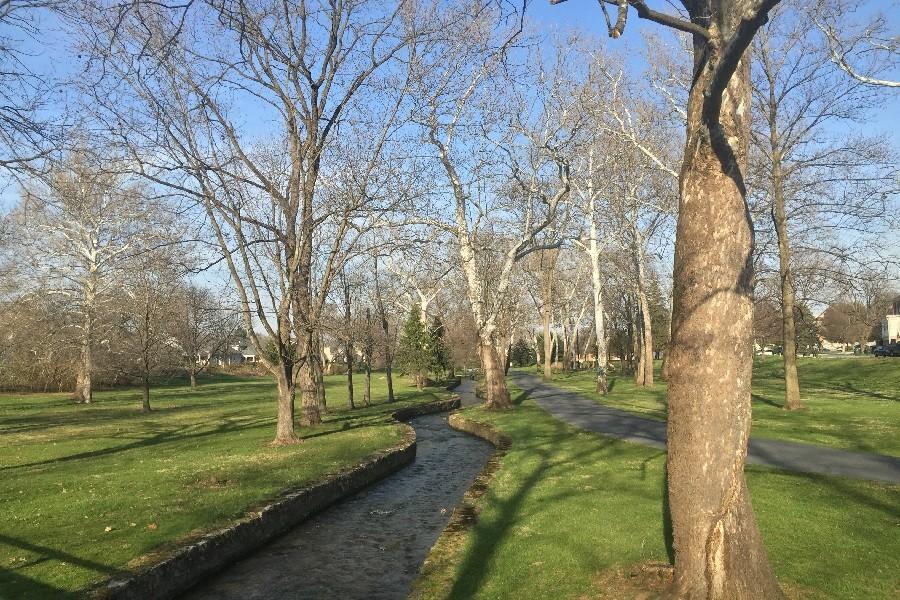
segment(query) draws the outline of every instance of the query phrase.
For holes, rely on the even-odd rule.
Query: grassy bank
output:
[[[782,409],[784,398],[783,369],[780,357],[758,357],[755,363],[753,381],[753,424],[752,435],[896,456],[900,456],[900,359],[852,358],[799,358],[801,398],[806,410],[789,412]],[[636,386],[632,377],[615,375],[610,378],[611,392],[602,399],[594,394],[595,377],[592,371],[554,374],[553,383],[563,388],[584,393],[604,404],[658,420],[666,419],[666,384],[658,376],[658,363],[656,385],[651,388]]]
[[[400,440],[403,428],[389,420],[389,412],[411,403],[447,397],[442,389],[430,388],[421,393],[399,381],[398,402],[348,412],[344,377],[327,378],[329,413],[323,425],[299,430],[304,443],[276,449],[267,445],[274,437],[275,389],[270,379],[220,377],[193,391],[182,385],[163,386],[153,391],[153,413],[140,414],[140,391],[130,390],[97,393],[95,405],[75,405],[64,395],[0,395],[0,553],[0,598],[64,598],[139,563],[143,554],[165,549],[186,538],[227,523],[257,503],[285,489],[308,482],[351,465]],[[384,378],[378,374],[373,381],[373,396],[380,401],[386,396]]]
[[[644,597],[629,574],[632,565],[669,562],[663,527],[663,452],[575,430],[557,420],[520,394],[520,405],[509,411],[494,414],[475,407],[464,412],[471,419],[489,423],[512,439],[512,446],[479,504],[481,511],[477,522],[461,540],[445,535],[435,546],[416,589],[420,598],[509,598],[526,599],[595,597],[615,599]],[[834,478],[792,475],[752,466],[747,472],[755,509],[770,557],[780,581],[793,598],[895,598],[900,580],[900,537],[897,532],[900,487]]]

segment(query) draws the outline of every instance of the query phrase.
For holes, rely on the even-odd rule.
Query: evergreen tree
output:
[[[426,376],[432,365],[431,336],[421,318],[421,310],[418,304],[414,304],[404,325],[400,336],[398,353],[396,358],[400,366],[413,377],[418,389],[423,389]]]
[[[518,339],[513,345],[510,350],[510,361],[513,366],[520,367],[530,366],[535,364],[535,354],[524,339]]]
[[[429,333],[429,345],[430,363],[429,370],[442,377],[451,368],[451,354],[445,340],[445,330],[441,320],[436,316],[433,321]]]

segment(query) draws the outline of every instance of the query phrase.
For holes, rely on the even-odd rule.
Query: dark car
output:
[[[893,344],[889,344],[882,346],[877,346],[873,349],[872,354],[876,357],[900,357],[900,343],[895,343]]]

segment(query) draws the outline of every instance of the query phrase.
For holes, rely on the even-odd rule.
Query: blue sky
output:
[[[645,68],[645,60],[640,51],[643,31],[663,31],[661,26],[638,19],[636,14],[631,11],[625,36],[618,40],[612,40],[607,37],[602,13],[597,3],[591,0],[571,0],[552,7],[547,0],[529,0],[528,17],[531,22],[542,29],[563,31],[578,28],[595,36],[598,44],[602,44],[614,51],[628,50],[626,61],[632,72],[639,72]],[[41,34],[37,39],[25,41],[23,45],[29,55],[27,59],[30,68],[62,79],[78,71],[78,63],[60,26],[52,17],[41,16],[39,23]],[[879,110],[871,113],[869,121],[863,125],[865,134],[885,134],[893,140],[895,147],[900,147],[900,97],[899,93],[885,94],[885,100]],[[14,186],[1,186],[0,191],[0,209],[8,207],[18,194]],[[900,30],[900,16],[894,11],[888,11],[892,31]],[[868,11],[886,7],[889,3],[882,0],[869,0]],[[61,104],[73,100],[68,92],[61,90],[56,100]],[[655,8],[666,10],[666,2],[657,0]],[[252,121],[254,116],[248,113],[247,120]],[[4,25],[0,25],[0,34],[4,33]]]

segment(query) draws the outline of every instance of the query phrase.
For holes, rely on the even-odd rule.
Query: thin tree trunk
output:
[[[641,358],[642,366],[639,370],[641,377],[637,384],[645,386],[653,386],[654,382],[653,367],[653,347],[652,324],[647,295],[646,272],[644,262],[643,238],[636,225],[632,226],[633,234],[634,254],[637,285],[638,306],[640,314],[642,339],[641,337]]]
[[[367,360],[365,368],[364,389],[364,394],[363,398],[364,406],[369,407],[371,404],[371,361]]]
[[[778,241],[779,255],[779,271],[781,286],[781,300],[783,335],[783,353],[785,393],[784,409],[789,410],[797,410],[803,408],[800,398],[800,393],[797,362],[796,327],[794,318],[795,300],[792,272],[790,264],[790,250],[785,209],[785,203],[780,156],[776,155],[773,161],[772,181],[774,190],[774,202],[772,214]]]
[[[351,410],[355,409],[354,402],[353,375],[353,348],[351,327],[352,323],[350,286],[345,277],[344,280],[345,319],[346,334],[345,353],[347,372],[348,402]]]
[[[150,388],[149,375],[145,372],[142,376],[142,406],[141,413],[147,413],[151,412],[150,399]]]
[[[388,319],[385,311],[378,281],[377,261],[376,259],[374,272],[376,283],[376,298],[377,308],[380,316],[381,324],[384,336],[384,345],[383,349],[385,357],[385,363],[387,390],[387,402],[394,402],[395,398],[394,399],[392,372],[392,353]]]
[[[386,364],[386,374],[387,396],[387,402],[394,402],[395,400],[393,389],[392,368],[390,364]]]
[[[549,382],[552,378],[552,345],[550,319],[550,311],[549,304],[545,302],[542,311],[543,339],[543,351],[544,355],[543,374],[543,379]]]
[[[93,309],[87,305],[93,303],[93,298],[91,292],[86,292],[85,310],[81,343],[81,352],[78,372],[76,378],[76,383],[74,395],[76,402],[81,403],[92,403],[92,382],[93,360],[92,351],[93,329]]]
[[[743,57],[723,96],[720,119],[703,112],[705,93],[710,84],[717,57],[701,58],[718,51],[695,36],[695,60],[700,66],[691,89],[687,121],[687,139],[680,181],[680,206],[677,230],[673,279],[674,297],[672,350],[669,361],[667,471],[670,509],[674,533],[675,575],[670,596],[682,599],[739,600],[784,598],[770,566],[752,510],[744,472],[751,417],[753,233],[742,174],[746,165],[751,101],[748,56]],[[736,10],[727,18],[734,21],[741,16]]]
[[[485,408],[490,409],[505,409],[511,407],[510,396],[506,384],[504,371],[500,356],[494,344],[489,341],[482,340],[479,345],[479,352],[485,380]]]
[[[558,362],[559,346],[559,335],[555,332],[551,332],[551,339],[552,343],[550,351],[548,354],[549,360],[551,361],[551,365]]]
[[[296,392],[291,365],[278,365],[278,372],[276,376],[278,399],[276,435],[272,445],[284,445],[296,443],[298,439],[295,433],[294,426],[295,398]]]
[[[348,400],[349,407],[351,410],[355,409],[354,400],[353,377],[353,360],[348,353],[347,361],[347,378]],[[352,348],[349,343],[345,351],[351,352]]]
[[[633,325],[632,350],[633,360],[636,360],[635,371],[634,370],[635,381],[637,385],[643,385],[644,380],[645,362],[645,353],[643,347],[644,333],[640,310],[636,313],[632,313]]]
[[[641,341],[640,350],[641,365],[639,371],[641,378],[638,382],[639,385],[646,386],[651,386],[654,384],[653,375],[653,349],[652,326],[650,319],[649,305],[646,296],[643,292],[639,292],[640,322]]]
[[[197,374],[196,370],[192,369],[191,369],[189,374],[190,386],[191,390],[196,390],[197,388]]]
[[[316,396],[318,401],[320,413],[324,414],[327,410],[327,404],[325,388],[325,379],[323,349],[323,345],[318,331],[314,336],[315,343],[313,356],[312,366],[316,390]]]
[[[595,202],[592,192],[589,204],[590,212],[590,234],[589,247],[593,292],[592,296],[594,315],[594,325],[597,348],[596,358],[597,370],[596,392],[605,396],[608,392],[608,383],[607,379],[608,357],[606,342],[606,334],[603,295],[600,265],[598,230],[593,216],[595,209]]]
[[[365,380],[363,401],[366,407],[371,406],[371,380],[373,349],[373,343],[371,327],[371,313],[370,308],[366,307],[366,320],[365,355]]]
[[[576,323],[573,330],[572,355],[572,366],[574,370],[579,370],[580,366],[579,360],[578,345],[578,324]]]

